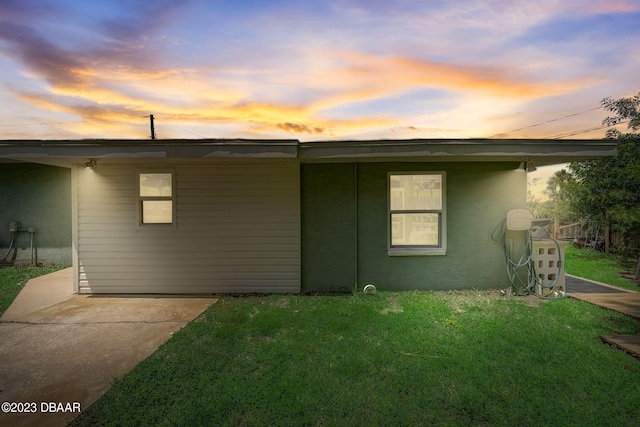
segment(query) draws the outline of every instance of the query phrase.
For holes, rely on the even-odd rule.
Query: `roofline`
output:
[[[0,140],[0,146],[11,145],[26,145],[69,146],[98,145],[128,145],[132,146],[145,145],[173,145],[177,144],[198,145],[209,144],[216,145],[227,145],[231,144],[240,145],[283,144],[291,144],[296,145],[301,142],[296,139],[222,139],[213,139],[209,138],[207,139],[104,139],[79,139],[57,140],[24,139],[16,140]]]
[[[177,144],[198,145],[251,145],[274,144],[299,145],[301,146],[325,144],[357,145],[414,144],[481,144],[485,143],[506,144],[517,144],[546,143],[550,144],[565,143],[616,143],[616,139],[603,138],[589,139],[555,139],[533,138],[526,139],[522,138],[501,139],[483,138],[425,138],[403,139],[335,140],[320,140],[303,142],[297,139],[250,139],[236,138],[232,139],[214,138],[192,139],[118,139],[91,138],[85,139],[46,140],[36,139],[12,139],[0,140],[0,146],[15,145],[70,145],[74,146],[91,145],[129,145],[133,146],[144,145],[173,145]]]
[[[617,140],[609,139],[551,140],[543,139],[412,139],[408,140],[343,141],[324,144],[320,143],[300,143],[298,157],[303,161],[360,159],[373,162],[375,158],[394,159],[401,161],[518,161],[531,158],[538,166],[617,155]]]
[[[614,139],[578,139],[560,140],[538,139],[396,139],[325,141],[303,142],[293,139],[168,139],[156,140],[122,139],[44,140],[0,140],[0,158],[42,162],[70,164],[88,158],[107,159],[163,158],[184,159],[231,158],[266,158],[297,159],[302,162],[407,161],[520,161],[526,159],[532,160],[537,166],[583,160],[616,155],[618,141]]]
[[[535,143],[539,143],[543,142],[547,143],[570,142],[568,143],[576,142],[583,143],[587,142],[616,141],[615,139],[595,138],[597,139],[564,139],[526,138],[511,138],[507,139],[503,138],[498,139],[488,138],[414,138],[412,139],[385,139],[363,140],[326,140],[303,142],[299,143],[302,145],[308,145],[321,143],[348,144],[358,145],[367,144],[373,144],[377,145],[387,143],[419,144],[430,143],[457,144],[480,143],[497,143],[512,144],[516,143],[520,144]]]

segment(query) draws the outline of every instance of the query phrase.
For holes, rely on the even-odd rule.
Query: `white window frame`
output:
[[[138,223],[138,227],[150,228],[153,227],[175,227],[176,223],[176,174],[174,169],[141,169],[136,171],[135,177],[136,181],[137,211]],[[140,176],[143,174],[171,174],[171,196],[141,196],[140,180]],[[165,223],[143,223],[143,201],[171,201],[172,221]]]
[[[446,173],[443,171],[397,171],[397,172],[387,172],[387,252],[389,256],[417,256],[446,255],[447,236],[446,213],[447,200],[446,197]],[[442,206],[440,210],[435,210],[421,209],[417,210],[413,209],[401,209],[391,210],[392,191],[391,184],[391,177],[398,175],[437,175],[441,177],[442,187]],[[401,214],[403,213],[434,213],[439,215],[439,241],[438,245],[392,245],[392,214]]]

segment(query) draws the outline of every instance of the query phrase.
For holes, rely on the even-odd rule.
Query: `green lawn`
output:
[[[640,361],[600,343],[599,334],[640,333],[638,324],[631,319],[570,298],[548,301],[530,297],[502,297],[495,291],[381,293],[375,296],[362,295],[268,296],[224,297],[123,378],[115,381],[113,388],[72,425],[227,426],[527,426],[636,426],[640,417]]]
[[[532,297],[503,297],[496,291],[471,291],[467,292],[382,292],[373,297],[361,294],[300,296],[287,295],[224,297],[124,377],[115,381],[112,389],[75,421],[74,425],[296,426],[429,425],[441,426],[586,425],[635,426],[640,418],[640,361],[601,343],[598,335],[618,333],[640,333],[637,321],[572,299],[542,300]],[[616,285],[620,267],[601,255],[568,248],[565,268],[569,273]],[[54,271],[59,267],[36,268],[0,269],[0,312],[4,312],[28,278]]]
[[[587,249],[578,249],[570,245],[566,248],[565,259],[565,272],[569,274],[616,286],[638,291],[640,290],[637,284],[620,276],[622,272],[630,273],[634,273],[636,265],[633,264],[634,271],[628,271],[628,267],[625,268],[620,257],[607,256],[603,253]]]
[[[19,293],[25,284],[29,279],[54,272],[66,267],[60,266],[52,266],[40,267],[26,266],[28,267],[14,268],[4,268],[0,269],[0,316],[8,308]]]

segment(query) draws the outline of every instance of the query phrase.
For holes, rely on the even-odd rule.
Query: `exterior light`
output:
[[[85,169],[92,169],[92,170],[96,167],[97,163],[97,160],[95,159],[89,159],[89,161],[85,163]]]
[[[537,169],[533,164],[531,160],[532,159],[527,159],[526,166],[526,171],[529,172],[535,172]]]

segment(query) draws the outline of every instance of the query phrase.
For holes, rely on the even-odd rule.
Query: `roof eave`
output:
[[[209,139],[205,140],[71,140],[48,141],[34,140],[0,141],[0,158],[15,159],[68,166],[85,158],[108,159],[149,159],[160,158],[183,159],[259,158],[298,159],[302,162],[407,161],[447,162],[458,161],[468,162],[481,161],[515,161],[530,160],[539,166],[617,155],[617,141],[608,139],[574,140],[515,139],[509,140],[471,139],[436,139],[302,142],[295,140],[231,140]]]
[[[343,161],[376,161],[380,159],[402,161],[519,161],[528,159],[541,166],[617,155],[617,140],[502,140],[452,140],[442,139],[438,140],[347,141],[324,143],[304,143],[300,144],[298,157],[304,162]]]

